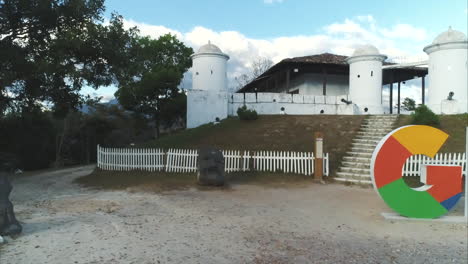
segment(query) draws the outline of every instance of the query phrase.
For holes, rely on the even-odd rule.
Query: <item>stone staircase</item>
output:
[[[361,127],[353,141],[351,150],[347,152],[343,158],[341,165],[334,179],[337,181],[355,183],[365,185],[371,185],[372,181],[370,175],[370,164],[372,155],[375,148],[383,137],[393,130],[394,123],[398,117],[397,115],[372,115],[365,119]]]

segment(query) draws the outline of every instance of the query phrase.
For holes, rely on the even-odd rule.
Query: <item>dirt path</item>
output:
[[[379,213],[389,210],[372,190],[335,184],[323,185],[316,184],[299,188],[266,188],[250,185],[235,185],[231,190],[217,191],[200,191],[195,189],[168,192],[163,194],[100,191],[82,188],[73,183],[73,179],[90,173],[93,167],[82,167],[15,179],[12,197],[18,217],[23,224],[24,233],[16,239],[9,238],[8,243],[0,246],[0,263],[227,263],[466,263],[468,259],[467,252],[467,226],[456,224],[421,222],[392,222],[383,220]]]

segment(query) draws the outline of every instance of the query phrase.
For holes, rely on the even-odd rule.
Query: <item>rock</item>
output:
[[[5,171],[0,171],[0,235],[15,235],[21,233],[22,227],[15,217],[13,205],[9,199],[9,196],[13,188],[11,184],[8,179],[8,175]]]
[[[4,238],[1,236],[0,237],[0,244],[2,244],[6,242]]]
[[[211,147],[204,147],[199,150],[198,161],[198,174],[197,179],[199,184],[203,185],[220,186],[225,185],[224,157],[221,151]]]

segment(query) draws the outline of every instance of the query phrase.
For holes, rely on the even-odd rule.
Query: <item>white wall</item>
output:
[[[227,91],[227,75],[226,70],[227,58],[221,55],[211,54],[202,54],[194,56],[193,60],[192,73],[193,82],[192,87],[193,90],[216,91]]]
[[[290,87],[290,91],[294,90],[299,89],[299,94],[312,95],[323,95],[323,76],[320,74],[315,74],[309,73],[301,76],[291,82]],[[348,94],[349,80],[348,76],[342,75],[337,75],[327,74],[326,95],[330,95],[335,96],[339,95]]]
[[[342,98],[346,100],[349,98],[345,95],[337,96],[321,96],[294,94],[275,93],[234,93],[229,96],[229,116],[237,116],[237,109],[245,105],[250,109],[255,109],[259,115],[274,115],[281,114],[281,108],[284,108],[285,114],[296,115],[312,115],[321,114],[322,109],[324,114],[336,115],[337,114],[355,114],[357,110],[351,105],[347,105],[341,101]]]
[[[202,91],[198,90],[189,90],[187,94],[187,128],[192,128],[215,121],[217,117],[221,120],[227,118],[228,114],[228,100],[229,94],[226,92]]]
[[[429,54],[429,83],[427,97],[427,106],[436,113],[452,113],[455,111],[459,113],[468,112],[468,78],[467,80],[468,68],[467,49],[440,49]],[[441,109],[449,105],[441,103],[446,100],[450,91],[454,92],[454,98],[456,102],[449,104],[451,109]]]

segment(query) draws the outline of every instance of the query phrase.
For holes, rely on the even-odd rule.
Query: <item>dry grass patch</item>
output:
[[[85,187],[106,190],[124,190],[134,192],[134,191],[153,192],[159,193],[176,190],[186,190],[191,188],[195,188],[201,191],[220,190],[230,190],[233,185],[259,185],[267,188],[298,187],[305,187],[313,184],[313,180],[312,176],[308,176],[295,174],[256,172],[242,172],[230,173],[226,175],[227,185],[220,187],[201,186],[197,184],[196,173],[170,173],[162,172],[130,171],[125,172],[115,171],[106,171],[97,169],[90,174],[76,179],[75,182]]]

